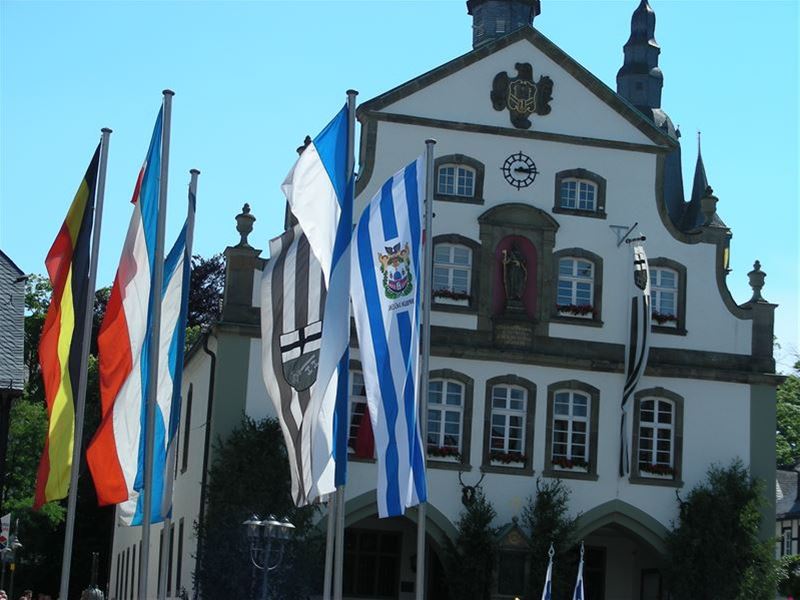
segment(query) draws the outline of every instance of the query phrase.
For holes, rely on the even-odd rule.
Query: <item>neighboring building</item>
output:
[[[4,499],[2,494],[5,487],[6,457],[11,404],[14,399],[22,395],[25,380],[24,367],[24,309],[26,276],[8,256],[0,250],[0,515],[4,514],[2,508]]]
[[[775,526],[776,550],[776,556],[780,557],[800,554],[800,549],[798,545],[800,538],[800,473],[793,469],[778,469],[776,473],[775,502],[776,521]]]
[[[435,137],[434,301],[429,415],[428,598],[443,598],[439,552],[446,539],[455,536],[464,485],[480,485],[498,513],[504,547],[513,555],[525,540],[514,523],[538,478],[561,478],[572,492],[570,507],[587,548],[586,595],[594,600],[659,599],[667,530],[677,517],[676,490],[686,492],[705,478],[708,466],[740,457],[770,490],[775,484],[775,378],[772,351],[774,306],[760,297],[765,275],[757,263],[750,275],[753,299],[737,306],[726,285],[730,231],[721,220],[698,153],[692,196],[684,200],[679,135],[660,105],[662,81],[654,32],[655,15],[645,0],[635,10],[615,93],[530,25],[541,8],[538,0],[470,0],[466,5],[473,18],[474,50],[359,106],[361,141],[356,216],[387,178],[422,152],[425,138]],[[227,249],[226,288],[222,319],[187,357],[171,548],[170,597],[190,586],[196,548],[191,524],[201,515],[211,440],[230,431],[243,411],[255,419],[273,413],[261,379],[258,281],[265,262],[247,241],[249,210],[238,216],[241,243]],[[405,518],[377,520],[374,460],[353,454],[347,491],[347,597],[413,599],[416,510]],[[629,308],[630,253],[619,237],[635,223],[647,236],[654,315],[649,363],[632,401],[632,473],[623,479],[618,475],[620,414]],[[110,598],[131,598],[140,531],[118,527],[114,537]],[[352,351],[351,434],[355,442],[365,399],[356,344]],[[521,596],[522,579],[498,582],[496,598]],[[768,497],[762,527],[765,538],[773,535],[774,503]],[[387,567],[380,581],[363,569],[377,560]],[[504,271],[509,255],[520,265],[511,281]],[[157,540],[150,569],[157,573]]]

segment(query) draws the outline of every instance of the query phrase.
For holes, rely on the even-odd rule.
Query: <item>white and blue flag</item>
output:
[[[584,548],[582,543],[581,546],[581,554],[575,588],[573,593],[572,600],[585,600],[585,594],[583,577],[584,559]]]
[[[406,507],[424,502],[427,497],[422,445],[418,421],[420,326],[422,275],[422,202],[425,173],[424,158],[420,157],[386,182],[365,209],[353,233],[353,276],[352,297],[369,412],[373,429],[378,469],[377,498],[380,517],[403,515]]]
[[[282,189],[314,256],[320,265],[327,292],[323,313],[322,329],[316,378],[305,413],[309,425],[302,435],[299,446],[304,454],[298,459],[301,464],[310,465],[311,481],[305,492],[308,503],[335,491],[335,487],[346,482],[349,346],[350,240],[353,217],[352,173],[347,173],[348,125],[348,109],[346,105],[325,128],[303,151],[282,185]]]
[[[553,555],[554,553],[552,543],[551,545],[549,553],[550,556],[545,579],[544,587],[542,593],[541,600],[552,600],[552,581],[553,559]]]

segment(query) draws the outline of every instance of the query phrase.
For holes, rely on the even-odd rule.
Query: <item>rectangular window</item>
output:
[[[430,456],[442,458],[447,457],[459,457],[461,452],[463,420],[464,386],[459,382],[447,380],[431,380],[429,384],[427,449]]]
[[[344,566],[343,589],[345,596],[364,596],[372,598],[396,598],[398,594],[402,537],[400,533],[386,531],[360,530],[348,528],[345,532]]]
[[[782,556],[785,556],[793,554],[792,549],[792,529],[783,529],[782,534]]]
[[[522,388],[514,386],[500,385],[492,387],[492,396],[491,425],[490,447],[492,454],[524,456],[525,430],[525,425],[527,405],[526,391]]]
[[[565,391],[555,392],[553,408],[553,424],[552,463],[563,468],[588,467],[589,457],[588,442],[590,398],[582,393]]]
[[[182,454],[181,472],[185,473],[188,467],[189,447],[193,396],[193,386],[190,384],[187,395],[185,417],[184,432]]]
[[[184,527],[184,519],[180,517],[178,531],[176,566],[175,589],[176,595],[180,595],[182,590],[182,563],[183,549]]]
[[[172,594],[173,555],[174,543],[174,524],[171,524],[169,530],[168,559],[167,577],[166,586],[166,592],[168,596]]]
[[[166,534],[166,530],[162,529],[159,538],[158,566],[158,570],[157,577],[156,581],[160,581],[162,572],[162,555],[164,551],[164,539]]]
[[[462,245],[439,243],[434,248],[433,289],[434,298],[447,298],[453,300],[468,300],[470,291],[471,267],[472,251],[467,247]]]
[[[597,187],[595,183],[588,181],[573,179],[568,179],[561,182],[560,197],[560,204],[561,208],[582,210],[589,211],[595,211],[596,207]]]
[[[128,594],[128,585],[130,570],[129,572],[130,562],[130,548],[125,549],[124,575],[123,594],[122,593],[123,598],[127,598]]]
[[[559,260],[559,268],[557,292],[557,306],[560,312],[569,312],[573,316],[579,316],[592,317],[591,309],[593,305],[593,286],[594,264],[587,260],[570,257]],[[581,309],[588,309],[584,314]]]
[[[472,168],[459,165],[449,164],[439,167],[438,171],[437,192],[443,195],[449,195],[467,197],[473,197],[475,194],[475,172]]]
[[[677,327],[678,274],[674,270],[665,268],[650,268],[651,284],[651,302],[653,319],[657,325],[668,327]]]
[[[641,401],[639,429],[639,468],[643,475],[672,475],[674,466],[673,460],[674,432],[674,406],[672,402],[661,399],[648,399]]]

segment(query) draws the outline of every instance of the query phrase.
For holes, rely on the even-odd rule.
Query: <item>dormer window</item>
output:
[[[467,197],[474,197],[475,193],[475,169],[461,165],[447,164],[440,167],[438,171],[438,193],[443,195]]]
[[[472,158],[461,154],[454,154],[438,157],[435,161],[435,187],[434,196],[435,200],[453,202],[461,202],[479,204],[483,204],[483,182],[485,169],[483,163]]]
[[[496,20],[496,33],[505,33],[506,31],[506,24],[505,20],[501,19]]]
[[[581,216],[600,218],[606,218],[605,206],[606,196],[606,179],[586,169],[579,168],[559,172],[556,174],[555,189],[555,198],[553,212]]]

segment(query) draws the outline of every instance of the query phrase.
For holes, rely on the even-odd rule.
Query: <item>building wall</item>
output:
[[[24,384],[23,354],[24,334],[24,309],[25,287],[24,275],[4,253],[0,252],[0,390],[10,390],[17,394],[22,392]]]

